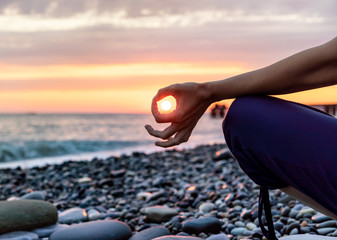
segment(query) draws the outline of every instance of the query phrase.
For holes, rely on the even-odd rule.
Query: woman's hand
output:
[[[171,147],[187,141],[197,123],[212,102],[210,99],[210,95],[203,84],[193,83],[185,83],[183,84],[175,84],[159,90],[157,94],[152,101],[152,113],[155,119],[159,123],[166,123],[171,122],[171,125],[162,131],[153,129],[151,125],[146,125],[145,127],[149,134],[153,136],[165,140],[163,141],[158,141],[154,144],[161,147]],[[160,114],[158,110],[157,102],[171,94],[176,99],[177,103],[176,109],[172,113],[166,114]]]

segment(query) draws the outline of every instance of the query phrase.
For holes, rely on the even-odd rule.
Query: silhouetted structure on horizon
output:
[[[211,116],[212,118],[221,117],[219,118],[224,118],[225,114],[227,110],[227,107],[224,105],[215,104],[215,105],[211,110]]]
[[[334,116],[336,116],[337,104],[326,104],[322,105],[310,105],[313,107],[320,110],[325,112]]]

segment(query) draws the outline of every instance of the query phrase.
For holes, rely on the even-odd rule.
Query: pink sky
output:
[[[298,51],[321,44],[335,37],[336,33],[337,18],[335,13],[337,2],[332,0],[321,2],[310,0],[306,1],[280,0],[276,1],[258,0],[245,1],[207,0],[170,1],[144,0],[134,1],[120,0],[112,1],[62,0],[56,1],[20,0],[5,0],[0,2],[0,112],[149,112],[151,99],[158,88],[178,82],[194,81],[201,82],[221,79],[268,65]],[[285,98],[308,103],[336,102],[336,86],[289,96]]]

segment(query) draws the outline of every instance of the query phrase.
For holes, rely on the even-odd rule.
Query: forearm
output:
[[[331,41],[320,46],[303,51],[264,68],[232,77],[227,79],[213,82],[204,83],[203,86],[207,91],[212,102],[247,95],[275,95],[295,92],[332,85],[337,83],[337,37]]]

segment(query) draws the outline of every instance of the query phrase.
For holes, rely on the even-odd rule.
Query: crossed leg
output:
[[[307,106],[267,96],[249,96],[236,99],[230,108],[223,124],[223,129],[227,144],[243,170],[254,182],[263,187],[270,189],[279,188],[288,194],[317,210],[337,220],[337,177],[337,119],[325,113]]]

